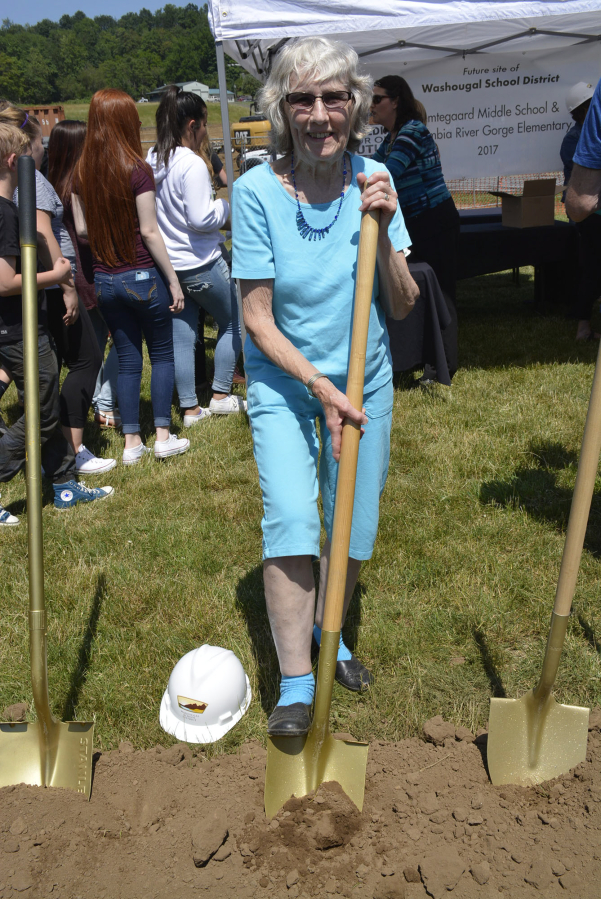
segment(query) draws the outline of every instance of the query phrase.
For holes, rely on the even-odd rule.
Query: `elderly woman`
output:
[[[245,365],[248,382],[248,407],[264,505],[263,530],[264,582],[267,608],[282,675],[279,701],[268,722],[270,735],[300,735],[308,732],[314,688],[311,659],[311,636],[320,642],[342,426],[345,417],[365,427],[360,447],[346,595],[345,615],[362,561],[371,557],[377,529],[379,500],[387,475],[393,395],[385,313],[400,319],[409,312],[418,294],[402,253],[410,243],[386,168],[354,154],[367,129],[371,92],[370,79],[357,74],[357,54],[347,45],[324,39],[300,39],[286,45],[276,58],[259,103],[270,120],[276,148],[284,157],[254,168],[235,183],[233,206],[233,276],[240,278],[246,329]],[[361,212],[369,209],[380,211],[377,273],[370,317],[363,411],[353,408],[345,397]],[[368,687],[371,675],[340,641],[336,677],[342,685],[357,692]],[[320,556],[320,522],[317,503],[319,479],[327,538],[321,556],[319,597],[316,608],[312,560]],[[321,439],[320,455],[316,421]]]
[[[411,239],[412,251],[411,260],[425,262],[433,268],[445,297],[452,322],[442,334],[449,370],[452,377],[457,368],[457,318],[455,306],[456,254],[459,231],[459,215],[444,180],[438,148],[427,127],[424,107],[414,96],[406,80],[400,76],[390,75],[377,80],[374,85],[371,113],[373,123],[382,126],[389,132],[387,138],[379,147],[373,158],[385,164],[392,176],[406,225]],[[420,383],[427,384],[436,379],[436,372],[427,365]]]

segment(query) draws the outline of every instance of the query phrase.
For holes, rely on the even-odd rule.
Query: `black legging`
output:
[[[86,423],[94,392],[97,376],[102,363],[102,357],[94,330],[86,309],[80,299],[78,303],[79,313],[77,321],[72,325],[68,326],[62,321],[66,311],[61,289],[55,288],[46,291],[48,311],[48,327],[55,345],[59,368],[64,364],[70,370],[63,383],[60,395],[60,424],[66,427],[83,428]]]
[[[593,214],[576,225],[579,237],[579,265],[577,295],[574,310],[575,317],[579,320],[590,320],[594,304],[601,295],[601,215]]]
[[[437,206],[413,217],[406,218],[405,223],[412,242],[409,261],[427,263],[434,271],[445,299],[452,322],[442,332],[443,343],[450,375],[452,378],[458,367],[458,329],[456,305],[456,265],[459,235],[459,217],[453,199],[447,199]],[[426,366],[423,377],[435,379],[436,373],[430,366]]]

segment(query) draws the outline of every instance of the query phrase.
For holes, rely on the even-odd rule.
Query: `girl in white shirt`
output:
[[[157,144],[146,155],[155,175],[157,219],[170,259],[177,274],[185,297],[184,311],[172,320],[175,361],[175,381],[184,418],[184,425],[189,427],[212,414],[227,414],[245,411],[247,403],[231,393],[234,369],[241,347],[236,291],[219,246],[222,236],[219,229],[226,227],[229,217],[229,204],[224,200],[213,200],[211,180],[207,166],[197,153],[206,134],[207,107],[199,96],[170,85],[165,92],[157,111]],[[211,315],[219,328],[215,357],[215,372],[212,386],[213,394],[208,410],[201,408],[196,397],[194,370],[194,351],[198,330],[199,306]]]

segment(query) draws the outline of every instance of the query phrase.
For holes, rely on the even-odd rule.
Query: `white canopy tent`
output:
[[[601,0],[550,0],[546,2],[481,2],[477,0],[442,0],[426,2],[419,0],[380,0],[376,10],[373,0],[208,0],[211,28],[216,42],[228,180],[233,183],[225,77],[224,51],[257,78],[264,80],[268,74],[272,57],[288,39],[299,36],[324,35],[345,41],[355,48],[366,70],[375,78],[392,73],[404,74],[424,67],[427,63],[448,59],[470,64],[480,63],[500,52],[555,61],[562,50],[580,44],[593,60],[596,77],[600,75],[601,23]]]

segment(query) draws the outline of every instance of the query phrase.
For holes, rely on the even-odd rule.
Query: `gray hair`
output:
[[[338,80],[352,93],[355,100],[351,114],[351,126],[348,149],[355,152],[370,129],[368,122],[372,96],[372,78],[357,73],[358,57],[354,49],[342,42],[320,37],[310,37],[291,40],[277,53],[268,80],[258,94],[258,105],[271,123],[273,148],[278,152],[285,154],[292,152],[293,144],[287,117],[284,111],[285,96],[290,92],[291,82],[308,78],[321,82]]]

